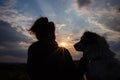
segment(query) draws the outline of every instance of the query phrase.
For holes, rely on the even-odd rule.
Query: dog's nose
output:
[[[74,48],[78,51],[80,51],[80,45],[81,44],[77,43],[75,45],[74,43]]]

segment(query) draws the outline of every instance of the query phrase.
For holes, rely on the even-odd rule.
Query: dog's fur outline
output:
[[[87,60],[89,60],[89,62],[86,66],[86,73],[85,71],[87,79],[88,80],[120,80],[120,62],[116,59],[114,58],[115,54],[115,53],[111,51],[107,42],[104,37],[101,36],[93,32],[87,31],[82,35],[82,36],[80,41],[75,44],[74,47],[77,51],[83,51],[83,56],[86,57]]]

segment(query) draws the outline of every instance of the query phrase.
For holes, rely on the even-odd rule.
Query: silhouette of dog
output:
[[[82,51],[83,53],[83,57],[87,59],[88,61],[87,66],[86,64],[86,69],[85,73],[87,80],[120,80],[120,62],[116,59],[114,57],[115,53],[111,51],[107,42],[104,37],[101,36],[93,32],[87,31],[82,35],[82,36],[80,41],[75,44],[74,43],[74,48],[78,51]]]

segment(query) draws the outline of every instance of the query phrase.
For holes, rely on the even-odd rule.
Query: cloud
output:
[[[3,62],[10,63],[8,62],[13,63],[26,63],[27,61],[27,59],[25,58],[16,57],[8,55],[4,56],[0,56],[0,62]]]
[[[119,41],[115,42],[115,41],[108,42],[110,43],[110,48],[115,54],[116,52],[116,56],[114,56],[120,60],[120,39],[119,37]]]
[[[58,29],[62,29],[61,28],[66,26],[66,24],[56,24],[56,26]]]
[[[16,2],[16,0],[1,0],[0,2],[1,6],[0,4],[0,9],[7,9],[12,7],[12,5],[13,7]]]
[[[19,45],[22,50],[27,50],[28,48],[31,44],[24,41],[22,41],[18,43],[18,47]]]
[[[120,13],[120,6],[117,10],[118,13]]]
[[[26,40],[27,41],[27,39],[26,38],[24,38],[25,36],[21,33],[16,31],[17,30],[11,27],[11,24],[8,23],[4,21],[0,20],[0,36],[2,37],[0,39],[1,44],[3,41],[8,41],[8,42],[10,41],[10,42],[14,42],[14,41],[21,41],[21,40]],[[24,36],[24,37],[23,37]]]
[[[109,12],[105,14],[101,15],[101,17],[99,17],[98,22],[102,24],[107,28],[112,30],[120,32],[120,16],[119,18],[120,14],[118,13],[116,13],[112,14],[112,10],[111,12]]]
[[[0,56],[7,55],[16,56],[17,57],[26,58],[27,56],[27,49],[30,43],[29,39],[27,38],[26,37],[26,36],[19,32],[18,32],[13,28],[12,28],[10,24],[4,21],[0,20],[0,37],[1,35],[0,42]]]
[[[120,53],[120,41],[116,41],[118,42],[110,42],[112,43],[111,47],[113,50],[114,51],[118,54],[120,55],[119,51]]]
[[[17,1],[15,0],[6,0],[8,1],[2,0],[0,4],[3,4],[1,5],[0,6],[0,11],[1,9],[0,13],[1,17],[0,15],[0,20],[4,21],[10,24],[12,28],[13,28],[17,31],[22,33],[24,35],[29,38],[31,37],[27,30],[29,29],[32,24],[33,18],[31,16],[27,16],[19,12],[20,11],[14,8]]]
[[[14,8],[14,7],[17,1],[15,0],[3,0],[1,1],[0,2],[0,11],[1,9],[0,13],[1,17],[0,15],[0,37],[1,35],[0,42],[0,56],[4,56],[9,55],[21,58],[27,58],[27,49],[30,44],[33,40],[32,41],[32,36],[29,34],[27,30],[29,29],[32,24],[33,20],[34,19],[30,16],[27,16],[22,13],[18,12],[20,11]]]
[[[83,7],[87,6],[93,1],[91,0],[77,0],[78,5],[80,8]]]
[[[119,10],[119,3],[117,3],[113,0],[105,0],[107,1],[103,0],[101,0],[95,1],[97,0],[92,0],[91,5],[90,7],[89,5],[89,9],[85,10],[87,9],[81,9],[74,6],[76,11],[79,16],[86,16],[89,18],[85,18],[88,20],[88,24],[91,26],[94,26],[94,30],[99,30],[100,28],[102,32],[111,32],[118,33],[119,35],[120,29],[120,21],[119,23],[120,19],[120,14],[118,10]],[[90,2],[88,1],[84,0],[86,1],[84,2]],[[78,1],[81,1],[82,4],[82,1],[80,0]],[[96,29],[95,27],[96,25]],[[79,6],[79,3],[78,4]]]
[[[80,2],[75,3],[77,4],[73,3],[75,5],[73,6],[75,10],[78,17],[85,16],[86,16],[86,22],[85,26],[87,26],[87,28],[84,27],[84,29],[92,31],[97,33],[105,37],[110,45],[110,47],[113,51],[117,53],[117,55],[119,54],[120,50],[120,43],[119,45],[120,41],[120,19],[119,15],[120,17],[119,7],[120,3],[119,5],[119,1],[109,0],[94,0],[88,1],[90,0],[85,0],[83,3],[82,0],[76,0]],[[86,4],[81,4],[84,3]],[[86,7],[88,8],[85,8]]]
[[[1,38],[0,39],[0,53],[7,55],[9,54],[16,57],[20,56],[21,58],[26,57],[27,54],[25,54],[27,50],[27,48],[33,40],[32,41],[33,37],[28,33],[27,29],[29,29],[36,17],[37,16],[41,15],[42,16],[46,16],[51,20],[55,22],[56,26],[56,31],[57,39],[58,41],[63,40],[63,39],[69,43],[70,43],[71,47],[69,49],[74,57],[78,59],[79,55],[78,57],[79,54],[75,54],[74,56],[74,53],[76,53],[72,47],[72,43],[73,45],[76,41],[73,40],[76,39],[80,38],[80,37],[84,31],[85,30],[90,30],[101,34],[105,36],[109,42],[113,47],[111,48],[113,48],[120,45],[117,45],[117,41],[118,43],[120,39],[119,37],[120,33],[119,21],[120,21],[119,15],[120,17],[119,6],[119,1],[109,0],[55,0],[49,1],[51,0],[37,0],[31,1],[33,0],[27,0],[23,2],[23,0],[22,1],[12,0],[1,0],[0,3],[0,29],[0,36],[4,36]],[[118,53],[119,49],[118,51],[119,48],[117,48],[113,50],[116,50]],[[76,1],[72,6],[72,2]],[[115,41],[115,46],[114,44]],[[21,6],[22,4],[22,8]]]

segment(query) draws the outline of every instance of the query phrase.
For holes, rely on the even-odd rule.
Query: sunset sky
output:
[[[116,58],[120,58],[120,0],[0,0],[0,50],[0,62],[26,62],[27,58],[27,50],[30,45],[34,40],[35,42],[35,37],[29,34],[27,30],[29,29],[36,19],[42,16],[47,17],[48,17],[49,21],[53,21],[55,23],[56,29],[56,41],[60,44],[65,46],[70,52],[74,60],[78,59],[82,56],[82,52],[77,52],[73,47],[74,44],[78,41],[79,41],[81,36],[82,36],[83,32],[87,30],[95,32],[105,37],[107,40],[110,46],[111,50],[112,50],[117,54]]]

